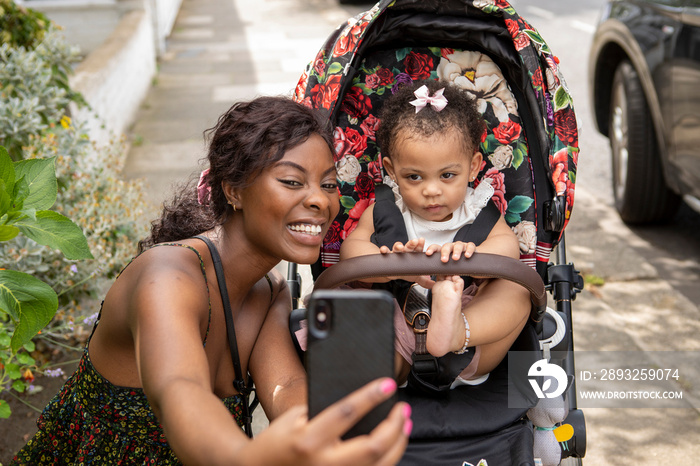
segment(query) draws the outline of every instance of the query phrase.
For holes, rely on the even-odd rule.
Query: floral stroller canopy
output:
[[[480,148],[485,160],[477,182],[487,179],[495,187],[494,201],[520,240],[522,260],[537,268],[546,264],[569,219],[573,205],[578,147],[578,133],[572,99],[558,66],[558,60],[536,30],[503,0],[385,0],[341,26],[332,34],[302,75],[295,91],[296,100],[326,113],[335,127],[335,147],[342,208],[325,240],[321,261],[324,268],[337,262],[340,243],[354,227],[362,212],[374,199],[374,185],[381,182],[381,156],[373,135],[379,122],[377,114],[384,96],[405,83],[425,79],[439,79],[452,82],[474,95],[487,126]]]

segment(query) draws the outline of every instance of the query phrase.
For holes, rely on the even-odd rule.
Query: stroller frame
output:
[[[533,205],[521,215],[511,217],[509,223],[516,224],[528,215],[536,225],[536,248],[530,248],[521,255],[521,262],[515,261],[496,271],[481,269],[478,261],[488,268],[492,260],[476,261],[478,255],[457,264],[459,274],[477,273],[527,283],[533,300],[532,327],[544,356],[565,355],[559,359],[551,359],[565,370],[570,380],[565,397],[569,413],[564,423],[574,426],[575,436],[562,446],[571,458],[564,460],[576,465],[585,454],[585,423],[582,412],[576,408],[571,303],[583,287],[582,276],[566,258],[564,231],[572,212],[578,150],[578,136],[572,100],[557,66],[558,61],[539,34],[505,0],[382,0],[368,11],[350,19],[333,33],[302,75],[295,93],[295,99],[323,112],[341,134],[352,117],[340,116],[348,113],[347,95],[362,88],[363,61],[374,53],[402,48],[435,47],[474,50],[489,56],[501,67],[519,106],[522,129],[521,141],[510,144],[518,150],[525,144],[527,152],[521,162],[531,170]],[[312,269],[316,278],[315,288],[327,288],[364,277],[344,261],[335,265],[324,256]],[[389,255],[372,264],[373,275],[401,275],[436,273],[440,265],[423,256],[408,268],[396,255]],[[545,289],[551,293],[555,303],[555,312],[563,322],[566,330],[562,339],[552,346],[546,342],[556,331],[556,323],[545,314],[546,296],[541,300]],[[362,201],[371,201],[371,197],[359,198],[350,186],[340,215],[338,223],[347,225],[351,219],[348,212]],[[288,282],[296,308],[300,297],[301,279],[295,263],[288,264]],[[549,263],[550,253],[556,246],[556,264]],[[339,164],[348,152],[337,154]],[[357,158],[367,158],[365,154],[350,154]],[[491,167],[487,166],[479,175],[484,176]],[[507,202],[517,204],[514,196]]]

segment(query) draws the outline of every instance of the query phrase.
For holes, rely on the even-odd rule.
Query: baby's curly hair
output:
[[[393,159],[397,143],[407,136],[429,137],[436,133],[441,133],[452,128],[456,130],[463,144],[465,151],[471,154],[478,149],[485,127],[483,119],[476,106],[475,99],[467,92],[450,83],[436,80],[426,80],[403,86],[384,102],[383,106],[379,113],[380,123],[376,136],[383,156]],[[439,112],[429,105],[416,113],[415,107],[409,103],[416,99],[414,92],[423,85],[427,86],[431,96],[437,91],[444,87],[444,95],[448,102],[447,106]],[[409,132],[402,135],[403,130]]]

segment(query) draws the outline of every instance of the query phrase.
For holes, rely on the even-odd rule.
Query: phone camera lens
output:
[[[327,331],[330,327],[330,315],[331,307],[329,303],[325,301],[320,301],[316,307],[316,311],[314,315],[314,320],[316,329],[323,331]]]

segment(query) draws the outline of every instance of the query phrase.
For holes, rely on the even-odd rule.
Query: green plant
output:
[[[29,143],[32,135],[45,133],[67,113],[68,105],[72,102],[83,105],[84,101],[80,94],[71,90],[68,80],[72,64],[79,59],[77,49],[68,45],[56,27],[52,25],[47,28],[42,41],[32,48],[21,46],[17,47],[9,43],[0,44],[0,144],[5,146],[13,160],[21,160],[23,152],[22,148]]]
[[[590,273],[585,273],[584,276],[584,281],[586,285],[596,286],[597,287],[601,287],[605,284],[605,280],[604,278],[594,274]]]
[[[50,329],[67,335],[76,332],[79,340],[81,329],[72,325],[83,318],[80,301],[86,296],[95,297],[100,294],[103,280],[113,277],[136,250],[135,244],[146,232],[142,182],[137,180],[125,181],[121,176],[126,144],[123,139],[118,139],[101,148],[92,144],[82,122],[72,120],[65,112],[70,102],[81,104],[82,98],[69,87],[67,77],[77,56],[76,50],[68,45],[55,26],[46,24],[44,37],[31,48],[4,43],[0,47],[0,145],[5,145],[13,160],[55,157],[59,189],[55,209],[76,221],[85,233],[96,260],[81,263],[79,267],[52,248],[40,245],[24,237],[0,244],[0,267],[8,267],[31,274],[50,285],[59,295],[59,310]]]
[[[30,276],[49,287],[57,303],[50,320],[36,336],[19,346],[15,322],[8,313],[0,312],[0,393],[16,396],[15,392],[31,393],[41,389],[34,381],[35,374],[54,375],[61,369],[50,369],[57,359],[63,359],[67,351],[83,345],[93,321],[107,282],[116,275],[136,252],[136,244],[147,232],[150,212],[145,212],[143,181],[122,179],[126,148],[125,138],[116,138],[107,145],[98,147],[90,139],[83,122],[72,120],[69,113],[69,104],[85,105],[82,97],[69,86],[68,77],[78,56],[77,49],[68,45],[56,26],[48,22],[21,23],[28,17],[10,23],[4,14],[11,10],[14,16],[34,13],[17,8],[8,0],[0,1],[0,52],[0,146],[5,146],[11,160],[21,165],[51,162],[55,170],[55,202],[51,210],[73,220],[83,232],[94,259],[77,261],[65,255],[53,245],[47,245],[21,234],[0,243],[0,269]],[[0,417],[9,415],[9,406],[0,399]],[[26,37],[28,40],[6,40],[7,37]],[[47,312],[35,326],[46,323]],[[12,31],[13,27],[26,27],[23,31]],[[19,401],[30,404],[20,396]]]
[[[124,180],[121,175],[126,141],[122,139],[112,141],[106,146],[98,147],[91,143],[71,143],[68,137],[59,138],[48,135],[36,139],[25,149],[30,153],[44,157],[55,156],[59,189],[55,210],[74,220],[83,230],[95,259],[77,264],[47,247],[29,244],[23,241],[9,242],[0,247],[0,252],[15,264],[17,268],[34,274],[51,285],[59,295],[60,309],[52,326],[64,323],[71,325],[83,320],[85,313],[79,307],[84,297],[99,298],[103,293],[103,282],[114,278],[125,264],[136,252],[137,241],[148,233],[147,219],[153,216],[144,197],[142,180]],[[61,128],[61,134],[74,130]]]
[[[30,48],[42,40],[50,22],[46,16],[38,11],[17,6],[12,0],[0,0],[0,44],[7,43],[15,47],[26,47]]]
[[[9,241],[21,234],[37,243],[59,250],[70,260],[92,258],[86,239],[79,227],[64,215],[49,209],[55,204],[57,196],[57,183],[54,158],[25,160],[13,162],[5,148],[0,145],[0,241]],[[34,362],[28,353],[17,353],[22,348],[31,348],[31,339],[50,322],[58,308],[58,298],[52,287],[28,273],[4,269],[0,273],[0,365],[0,390],[11,379],[14,390],[24,391],[24,383],[21,379],[20,367]],[[0,417],[9,417],[9,405],[0,399]]]

